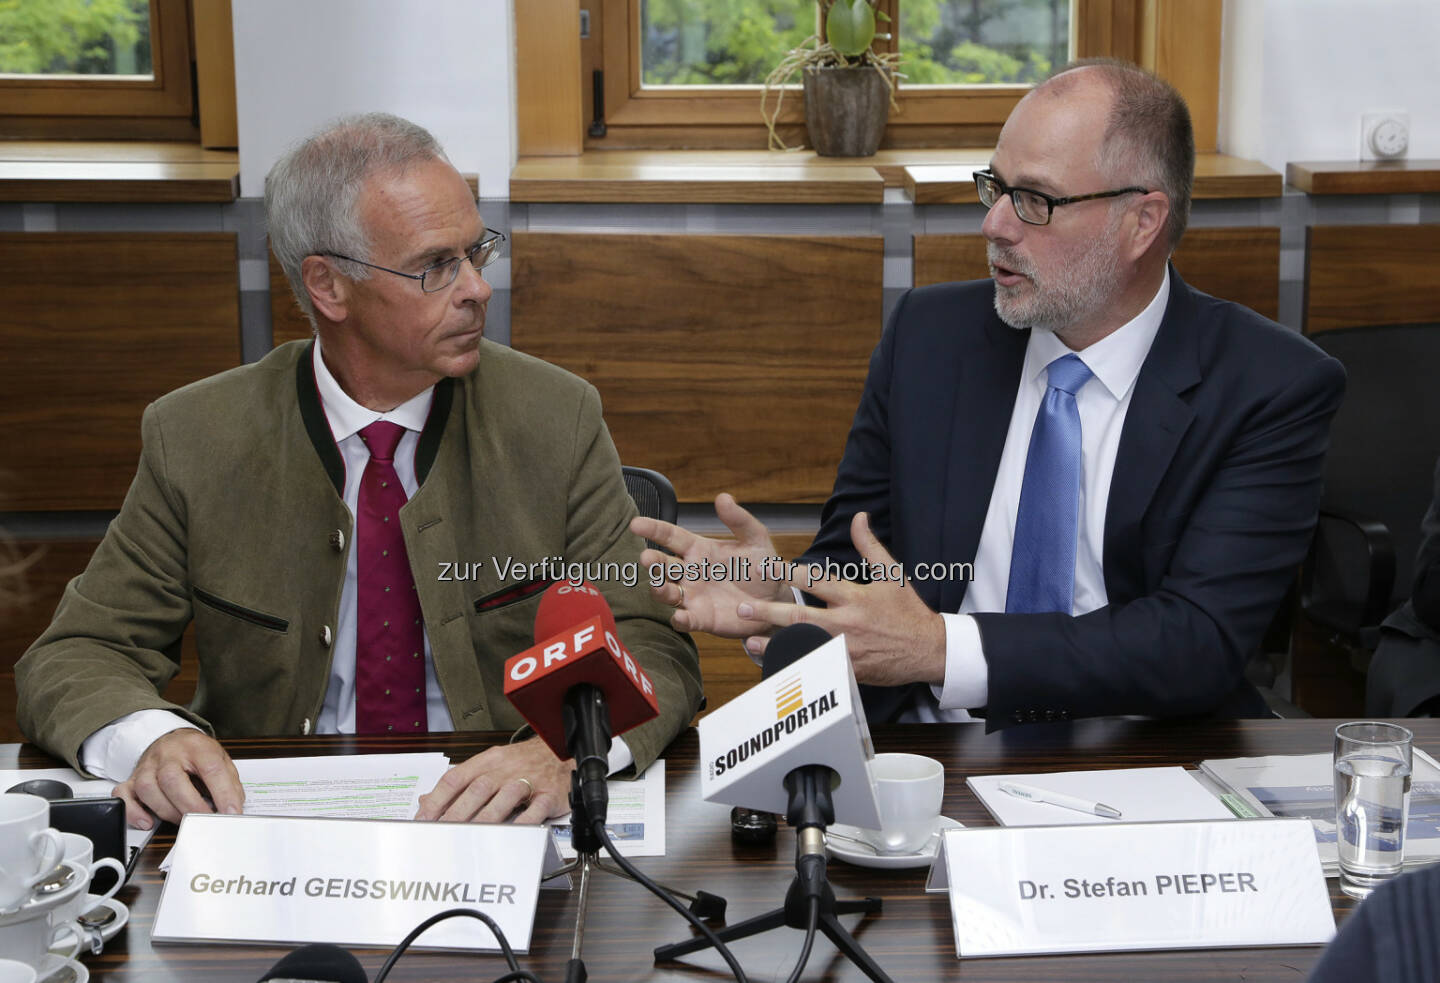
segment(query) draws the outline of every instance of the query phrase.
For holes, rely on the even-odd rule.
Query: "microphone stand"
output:
[[[546,880],[578,871],[580,878],[576,920],[571,957],[566,966],[566,983],[585,983],[587,973],[581,954],[591,873],[602,872],[634,881],[627,871],[602,859],[600,852],[602,843],[594,829],[594,820],[605,821],[608,804],[608,754],[611,743],[608,710],[603,691],[588,682],[570,688],[566,693],[564,722],[567,749],[577,764],[571,776],[571,843],[578,856],[548,874]],[[660,883],[660,888],[673,896],[688,901],[691,912],[705,920],[723,918],[726,908],[725,898],[701,890],[692,895]]]
[[[840,914],[881,912],[882,899],[871,897],[855,900],[837,900],[826,878],[825,827],[835,820],[831,793],[831,769],[810,764],[793,770],[783,780],[789,794],[786,821],[797,830],[796,873],[787,892],[783,906],[716,931],[716,935],[726,943],[784,926],[806,930],[812,906],[818,909],[817,927],[838,950],[876,983],[894,982],[837,918]],[[712,947],[709,939],[698,937],[654,949],[656,962]]]

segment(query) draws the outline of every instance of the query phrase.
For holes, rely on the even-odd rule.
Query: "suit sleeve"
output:
[[[615,581],[598,583],[614,613],[624,646],[639,661],[655,687],[660,716],[622,735],[634,755],[636,772],[644,770],[691,720],[702,704],[701,672],[696,647],[689,635],[675,631],[668,623],[673,610],[651,598],[644,570],[637,563],[644,542],[628,530],[629,520],[637,513],[624,485],[620,461],[602,417],[600,399],[595,389],[587,384],[579,409],[567,512],[567,556],[634,565],[640,575],[634,587]]]
[[[1154,588],[1127,603],[1116,601],[1078,618],[1060,614],[976,614],[989,666],[989,726],[1042,717],[1138,713],[1165,716],[1225,711],[1227,701],[1243,690],[1243,668],[1306,553],[1318,511],[1329,424],[1343,397],[1344,371],[1332,358],[1313,359],[1248,414],[1187,513],[1165,517],[1159,541],[1147,544],[1145,561],[1164,565]]]
[[[192,615],[186,564],[186,529],[184,508],[165,481],[165,442],[155,406],[148,407],[142,419],[143,448],[138,470],[122,506],[84,572],[67,585],[51,624],[15,666],[20,730],[35,743],[81,770],[78,753],[85,738],[105,725],[132,712],[145,709],[166,709],[210,732],[207,721],[159,695],[179,670],[180,639]]]

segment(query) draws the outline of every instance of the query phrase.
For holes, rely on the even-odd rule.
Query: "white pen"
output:
[[[1000,790],[1008,794],[1028,801],[1039,802],[1111,819],[1119,819],[1122,815],[1121,811],[1108,805],[1020,783],[1004,782],[999,785]]]

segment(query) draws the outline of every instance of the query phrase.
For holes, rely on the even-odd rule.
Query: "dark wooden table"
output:
[[[911,725],[875,728],[877,751],[913,751],[938,758],[948,765],[944,814],[971,826],[994,824],[963,780],[972,774],[1196,764],[1206,758],[1330,751],[1335,720],[1295,719],[1191,723],[1102,720],[1020,727],[987,736],[979,726]],[[1069,981],[1302,980],[1321,952],[1317,946],[957,960],[947,899],[924,893],[925,870],[877,871],[832,862],[829,873],[838,897],[882,896],[884,913],[842,919],[896,981]],[[730,921],[745,919],[780,903],[793,870],[794,834],[783,828],[773,846],[739,847],[730,840],[727,808],[700,800],[696,734],[689,730],[670,748],[667,757],[667,856],[638,861],[648,874],[684,890],[705,889],[728,898]],[[163,879],[156,865],[174,840],[172,827],[157,833],[119,897],[131,907],[131,922],[98,956],[86,959],[96,982],[254,981],[287,950],[247,946],[150,945],[150,933]],[[592,981],[667,980],[715,981],[730,978],[722,960],[711,952],[656,966],[651,953],[655,946],[689,937],[689,925],[637,885],[604,875],[593,886],[584,953]],[[226,743],[236,757],[442,750],[455,756],[476,752],[504,735],[455,734],[405,739],[334,737],[236,740]],[[575,915],[574,892],[542,891],[530,952],[520,963],[548,982],[563,980]],[[506,971],[500,956],[411,952],[389,976],[394,983],[491,980]],[[785,980],[798,952],[800,932],[785,929],[736,944],[735,951],[748,976],[754,981]],[[819,937],[805,980],[855,980],[865,978]],[[1440,721],[1408,720],[1421,746],[1440,743]],[[27,746],[21,750],[20,767],[54,765],[45,755]],[[372,977],[386,954],[379,950],[357,953]],[[1353,907],[1330,880],[1332,900],[1338,919]]]

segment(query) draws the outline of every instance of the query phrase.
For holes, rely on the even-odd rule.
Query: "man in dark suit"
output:
[[[656,594],[678,608],[672,625],[744,638],[757,656],[771,627],[804,620],[844,634],[872,719],[953,720],[983,706],[990,726],[1100,714],[1264,714],[1264,702],[1241,672],[1306,550],[1316,516],[1329,423],[1343,392],[1343,368],[1304,339],[1250,311],[1190,290],[1168,264],[1187,222],[1195,155],[1188,111],[1171,86],[1131,65],[1083,62],[1053,77],[1021,101],[1002,131],[991,166],[977,174],[992,280],[915,289],[900,300],[875,354],[819,534],[802,561],[833,565],[739,584],[667,583]],[[631,528],[686,557],[773,554],[765,527],[723,494],[716,508],[738,538],[728,545],[640,519]],[[786,588],[803,590],[826,606],[793,604]]]

